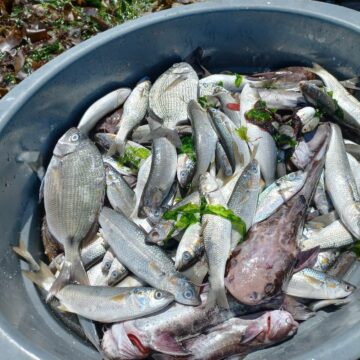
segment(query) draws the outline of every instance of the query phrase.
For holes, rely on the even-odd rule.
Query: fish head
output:
[[[348,296],[356,290],[356,286],[353,285],[345,281],[339,281],[336,279],[328,279],[327,284],[327,288],[328,292],[332,299],[333,298],[344,298]]]
[[[187,305],[197,306],[201,304],[201,300],[195,289],[194,285],[186,278],[181,276],[174,276],[170,281],[170,286],[172,286],[174,290],[172,291],[175,295],[175,300],[179,303]]]
[[[174,296],[169,292],[157,289],[149,288],[143,288],[134,288],[131,295],[132,299],[136,306],[144,312],[144,314],[150,310],[148,309],[161,309],[165,307],[174,301]]]
[[[181,271],[185,269],[190,266],[193,260],[195,255],[192,249],[187,249],[181,253],[176,253],[175,264],[176,269],[180,270]]]
[[[197,76],[193,68],[188,63],[184,62],[179,62],[181,63],[174,63],[170,69],[168,71],[173,74],[182,75],[184,75],[194,73],[195,76],[197,77]]]
[[[139,359],[143,359],[148,357],[150,349],[144,346],[138,339],[138,338],[127,333],[125,329],[125,323],[119,323],[113,325],[110,329],[106,330],[103,336],[102,343],[101,345],[103,350],[108,357],[112,359],[124,359],[128,360]]]
[[[296,331],[299,325],[293,318],[291,314],[286,311],[280,310],[276,310],[265,313],[262,317],[262,320],[265,325],[266,329],[266,337],[269,342],[278,342],[288,337],[293,335]]]
[[[204,195],[215,191],[219,189],[219,186],[215,178],[209,173],[205,173],[200,176],[200,192]]]
[[[74,152],[81,145],[83,141],[88,139],[86,135],[82,134],[77,128],[71,128],[60,138],[53,152],[55,156],[62,157]]]
[[[194,163],[189,157],[187,154],[181,154],[178,156],[177,173],[177,178],[179,183],[182,188],[185,188],[189,183],[193,174],[195,168],[195,164]]]
[[[174,228],[174,222],[172,221],[161,221],[153,227],[153,228],[147,235],[145,241],[148,243],[154,243],[158,245],[162,246],[173,228]]]
[[[96,133],[94,136],[94,137],[96,144],[100,145],[104,150],[108,150],[114,142],[115,140],[116,135],[115,134],[107,133]]]

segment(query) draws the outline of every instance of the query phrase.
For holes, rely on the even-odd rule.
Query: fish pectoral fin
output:
[[[59,311],[64,312],[69,312],[68,308],[63,304],[61,303],[57,308]]]
[[[241,344],[245,344],[248,343],[258,336],[263,330],[263,329],[255,324],[252,327],[251,325],[247,327],[245,332],[243,336],[240,341]]]
[[[182,74],[184,75],[181,75],[176,78],[168,85],[164,91],[167,91],[176,86],[184,81],[188,79],[188,75],[186,74]]]
[[[120,303],[124,301],[124,300],[127,296],[126,293],[121,293],[116,295],[112,297],[111,296],[111,300],[116,302],[120,302]]]
[[[176,355],[183,356],[191,354],[183,348],[183,346],[176,341],[175,337],[169,334],[165,333],[160,333],[162,334],[159,334],[154,342],[153,347],[154,345],[154,350],[170,355]]]
[[[296,263],[294,269],[294,273],[300,271],[305,268],[314,266],[315,263],[318,255],[320,251],[320,247],[318,246],[308,250],[302,251],[298,253]]]

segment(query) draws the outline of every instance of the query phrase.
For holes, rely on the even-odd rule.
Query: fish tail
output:
[[[211,287],[207,298],[206,309],[209,309],[215,307],[216,305],[221,308],[229,309],[229,306],[226,294],[225,288],[223,287]]]
[[[39,265],[37,263],[34,259],[33,257],[27,249],[23,240],[20,240],[19,242],[19,246],[15,247],[13,247],[13,251],[19,256],[26,261],[29,265],[31,270],[34,271],[39,271],[40,269]]]
[[[81,260],[80,256],[79,249],[70,248],[69,250],[65,249],[65,260],[62,268],[59,275],[54,282],[50,289],[47,298],[47,302],[54,296],[65,286],[72,283],[84,285],[88,285],[89,281],[84,267]]]
[[[40,262],[39,271],[34,272],[30,271],[27,271],[23,270],[22,272],[24,276],[25,276],[31,281],[40,287],[47,291],[49,291],[55,279],[55,277],[46,264],[42,262]]]

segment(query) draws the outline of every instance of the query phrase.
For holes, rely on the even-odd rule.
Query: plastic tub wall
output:
[[[0,200],[1,207],[0,276],[0,359],[41,359],[45,360],[64,359],[98,359],[98,354],[72,335],[54,318],[38,296],[35,287],[22,277],[20,262],[11,250],[11,246],[16,245],[21,237],[33,253],[40,257],[41,248],[39,240],[40,218],[38,206],[39,181],[27,166],[16,161],[17,155],[26,150],[41,151],[46,163],[59,136],[69,127],[76,124],[83,113],[92,102],[108,92],[123,85],[130,86],[146,74],[154,78],[174,62],[183,58],[198,46],[203,47],[211,58],[208,67],[212,71],[226,69],[245,71],[261,70],[293,64],[310,64],[315,60],[343,79],[360,74],[360,15],[353,11],[326,4],[308,1],[244,1],[219,1],[188,6],[148,16],[107,31],[77,46],[46,65],[19,85],[0,101]],[[360,353],[360,327],[356,325],[360,318],[359,307],[355,302],[334,313],[321,312],[316,319],[311,320],[301,327],[297,336],[277,347],[251,355],[250,359],[329,359],[356,359]]]

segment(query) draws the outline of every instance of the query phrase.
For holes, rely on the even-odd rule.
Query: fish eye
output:
[[[186,290],[183,294],[186,299],[190,299],[193,298],[193,291],[189,290]]]
[[[191,259],[191,255],[190,252],[186,251],[185,250],[182,256],[184,261],[189,261]]]
[[[110,276],[113,278],[116,278],[118,275],[118,271],[116,270],[114,270],[111,274]]]
[[[160,210],[158,209],[157,208],[154,212],[154,216],[157,217],[161,216],[160,215]]]
[[[155,299],[161,299],[163,296],[162,292],[158,291],[156,291],[154,295]]]
[[[161,235],[157,232],[159,231],[153,230],[150,234],[153,239],[158,239],[160,236]]]
[[[274,291],[275,287],[272,283],[268,283],[265,287],[264,290],[267,295],[273,294],[271,293]]]
[[[346,290],[347,291],[352,291],[352,286],[348,285],[347,284],[345,288]]]
[[[79,135],[77,134],[73,134],[70,138],[71,141],[74,142],[78,141],[79,137]]]
[[[107,261],[104,266],[105,269],[108,270],[111,268],[111,262],[109,261]]]
[[[186,176],[186,172],[185,171],[181,171],[180,173],[180,177],[183,178],[187,177]]]

